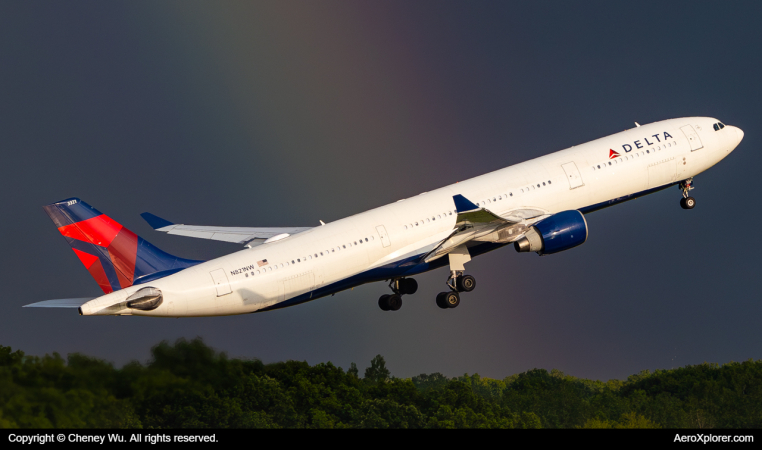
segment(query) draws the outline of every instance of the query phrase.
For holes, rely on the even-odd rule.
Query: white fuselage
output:
[[[453,196],[459,194],[500,216],[525,207],[549,214],[567,210],[579,210],[585,213],[652,192],[690,178],[710,168],[734,150],[744,136],[742,130],[731,126],[715,131],[716,118],[692,117],[666,120],[641,126],[515,165],[326,224],[275,242],[245,249],[186,269],[170,276],[108,294],[91,301],[81,307],[82,314],[126,314],[170,317],[228,315],[248,313],[291,305],[332,294],[364,283],[413,275],[446,265],[447,257],[426,264],[420,258],[452,233],[456,218]],[[156,310],[143,311],[112,307],[147,285],[161,290],[165,299]],[[469,244],[472,257],[501,246],[482,241]]]

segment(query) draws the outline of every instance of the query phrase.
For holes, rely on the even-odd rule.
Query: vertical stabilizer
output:
[[[157,248],[109,217],[77,198],[71,198],[42,207],[72,248],[79,259],[104,292],[108,293],[140,283],[141,278],[161,273],[168,275],[202,262],[175,257]]]

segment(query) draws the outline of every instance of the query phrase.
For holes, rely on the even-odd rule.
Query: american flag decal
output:
[[[257,265],[260,267],[264,266],[268,264],[268,261],[265,259],[262,260],[257,262]]]

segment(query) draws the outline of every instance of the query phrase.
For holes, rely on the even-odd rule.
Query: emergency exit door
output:
[[[384,226],[380,225],[376,227],[376,228],[382,243],[383,248],[384,247],[388,247],[391,245],[389,237]]]
[[[562,167],[566,175],[567,180],[570,186],[570,189],[574,189],[578,187],[585,186],[580,173],[575,163],[574,162],[570,162],[562,165]]]

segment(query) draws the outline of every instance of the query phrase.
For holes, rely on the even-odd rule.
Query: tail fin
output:
[[[68,242],[80,260],[104,292],[108,293],[176,272],[202,262],[175,257],[155,247],[109,217],[77,198],[72,198],[42,207]]]

